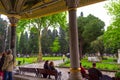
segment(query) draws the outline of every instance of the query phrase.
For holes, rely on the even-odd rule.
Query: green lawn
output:
[[[110,58],[106,59],[101,61],[103,62],[99,62],[95,63],[98,65],[96,66],[98,69],[105,70],[120,70],[120,64],[116,64],[118,63],[114,61],[117,61],[113,58]],[[84,59],[81,60],[83,66],[88,69],[89,68],[93,67],[92,66],[92,62],[90,62],[86,59],[88,58]],[[70,67],[70,61],[68,59],[65,63],[60,65],[60,66],[65,67]]]
[[[108,58],[103,60],[101,61],[103,62],[99,62],[98,61],[97,66],[98,69],[107,70],[120,70],[120,64],[117,64],[116,59],[112,58]],[[21,65],[24,64],[28,64],[32,63],[37,62],[37,57],[32,57],[28,58],[16,58],[16,61],[21,61]],[[86,59],[88,58],[83,59],[81,60],[82,64],[86,69],[87,67],[87,69],[92,67],[92,62],[90,62]],[[48,60],[60,60],[63,58],[61,57],[43,57],[42,59],[43,61]],[[69,58],[65,63],[60,65],[62,67],[70,67],[70,63]]]
[[[37,57],[32,57],[26,58],[20,57],[22,58],[16,58],[16,61],[19,62],[20,60],[21,64],[28,64],[32,63],[37,62]],[[63,58],[61,57],[43,57],[42,59],[43,61],[48,60],[61,60]]]

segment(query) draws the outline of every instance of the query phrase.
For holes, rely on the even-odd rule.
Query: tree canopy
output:
[[[33,33],[38,36],[38,39],[37,38],[36,41],[38,40],[38,46],[38,47],[40,47],[35,49],[40,49],[35,51],[39,51],[40,56],[42,56],[42,48],[43,50],[41,43],[42,45],[41,40],[46,40],[41,38],[43,37],[46,38],[44,36],[48,34],[47,32],[49,29],[49,27],[52,27],[53,29],[57,27],[63,27],[61,28],[65,29],[67,20],[66,17],[66,12],[64,12],[62,13],[56,14],[44,17],[32,19],[30,20],[23,20],[19,21],[17,29],[17,32],[21,34],[22,31],[23,33],[26,29],[30,31],[29,38],[33,35]],[[55,34],[53,35],[51,36],[55,37],[54,40],[55,38],[56,40],[56,36],[53,36],[57,34]],[[32,37],[31,40],[33,41]],[[45,42],[43,41],[42,41],[43,43]],[[46,32],[41,32],[44,31]],[[54,41],[53,44],[55,43]],[[33,47],[32,49],[34,49]],[[53,49],[52,47],[51,49]]]
[[[106,4],[105,8],[107,9],[109,13],[112,17],[112,24],[111,22],[110,26],[108,26],[107,30],[104,34],[104,44],[107,52],[108,51],[110,52],[108,53],[113,53],[117,52],[117,49],[120,49],[120,22],[119,24],[120,18],[120,0],[110,0],[108,4]]]
[[[91,14],[86,17],[85,18],[82,12],[82,15],[77,18],[78,28],[79,43],[80,49],[80,53],[91,53],[89,52],[93,50],[90,48],[90,46],[91,42],[97,39],[97,37],[98,37],[103,34],[104,30],[104,27],[105,25],[103,21],[93,15],[91,15]]]

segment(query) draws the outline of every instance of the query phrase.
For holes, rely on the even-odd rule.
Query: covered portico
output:
[[[15,57],[16,53],[16,27],[17,27],[16,25],[19,19],[28,19],[33,18],[42,17],[53,14],[65,11],[68,11],[69,15],[69,21],[70,41],[70,63],[71,61],[70,75],[69,80],[82,80],[81,77],[79,65],[79,56],[78,39],[77,25],[76,20],[76,10],[79,6],[80,7],[92,4],[103,1],[106,1],[104,0],[0,0],[0,14],[2,14],[7,15],[11,24],[11,40],[10,47],[13,51],[13,54]]]

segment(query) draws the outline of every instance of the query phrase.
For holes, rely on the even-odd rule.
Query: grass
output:
[[[99,69],[104,70],[113,70],[117,71],[120,70],[120,64],[116,64],[118,63],[114,61],[117,61],[113,58],[110,58],[106,59],[101,61],[103,62],[97,62],[96,65],[98,66],[95,66]],[[81,60],[82,66],[83,66],[87,69],[92,67],[92,62],[90,62],[86,59],[88,58],[83,59]],[[62,67],[70,67],[70,63],[69,58],[66,62],[60,65]]]
[[[116,59],[112,58],[107,58],[103,60],[102,61],[102,62],[95,63],[98,65],[96,66],[98,69],[105,70],[120,70],[120,64],[117,64]],[[29,64],[32,63],[37,62],[37,57],[32,57],[28,58],[16,58],[17,61],[21,61],[21,65],[25,64]],[[87,69],[92,67],[92,62],[90,62],[86,59],[88,58],[83,59],[81,60],[82,64],[86,69],[87,67]],[[43,57],[42,59],[43,61],[48,60],[60,60],[63,58],[61,57]],[[63,67],[70,67],[70,61],[68,58],[64,63],[59,66]]]
[[[20,58],[16,58],[16,60],[19,64],[19,61],[21,65],[26,64],[30,64],[36,62],[37,62],[37,57],[32,57],[26,58],[22,57]],[[43,57],[42,59],[43,61],[48,60],[61,60],[63,58],[61,57]]]

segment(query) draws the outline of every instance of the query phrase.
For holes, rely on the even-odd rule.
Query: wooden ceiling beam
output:
[[[9,11],[13,10],[12,9],[12,7],[11,0],[1,0],[1,2],[7,13],[8,12],[9,14]]]
[[[14,12],[15,10],[17,14],[18,13],[21,12],[22,8],[27,0],[16,0],[14,8]]]
[[[21,13],[31,12],[32,11],[33,13],[34,10],[38,10],[42,8],[47,7],[53,5],[58,2],[62,0],[52,0],[48,2],[46,2],[36,7],[31,7],[33,8],[26,9],[22,12]]]

